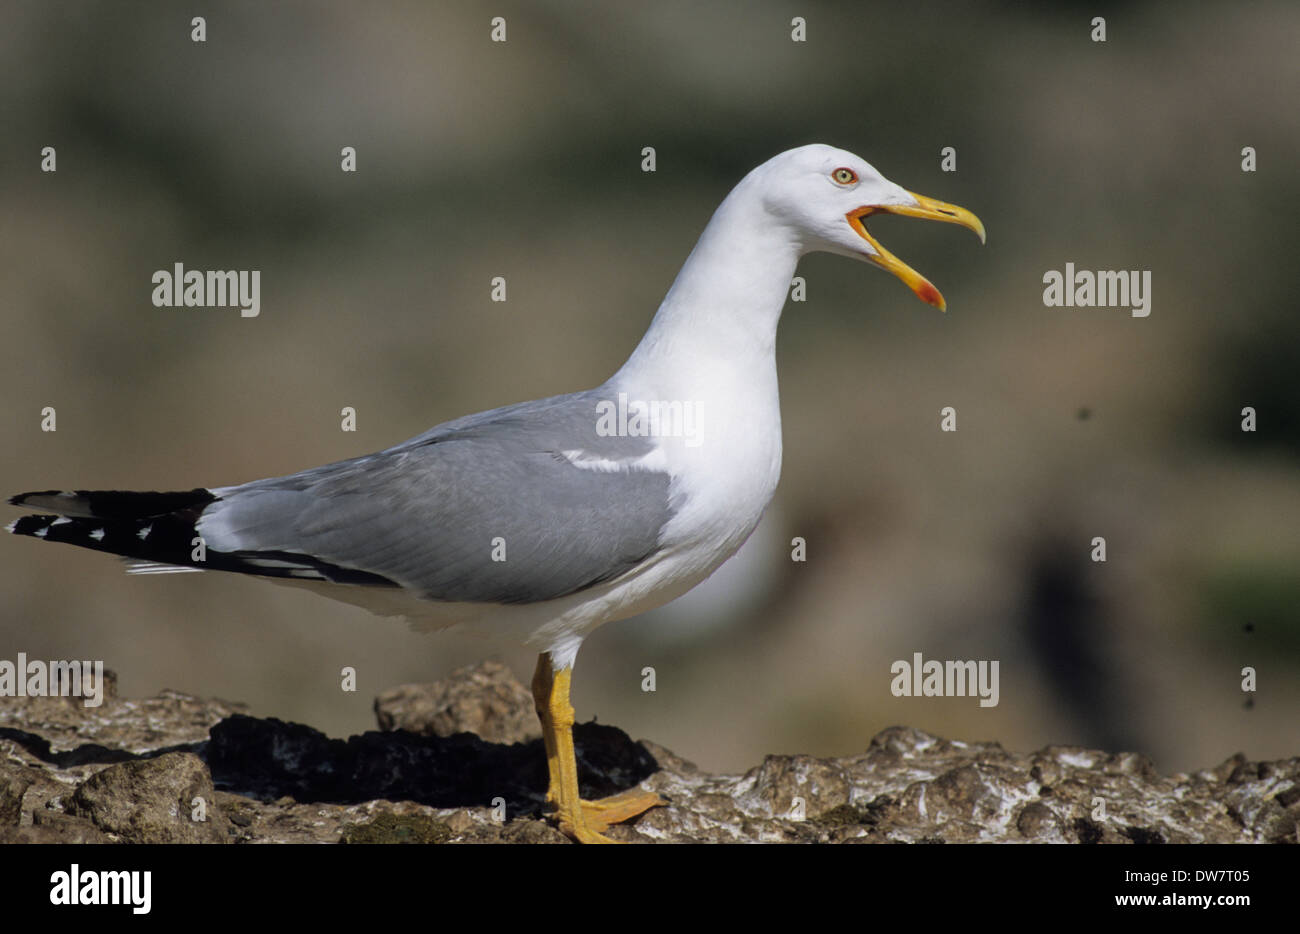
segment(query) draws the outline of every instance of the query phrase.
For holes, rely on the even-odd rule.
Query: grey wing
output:
[[[653,555],[671,512],[668,474],[635,466],[650,447],[643,438],[601,438],[595,434],[594,394],[579,394],[501,409],[449,423],[387,451],[295,474],[212,491],[221,498],[204,511],[197,528],[210,549],[292,563],[300,555],[311,565],[327,564],[378,576],[438,601],[519,604],[555,599],[616,577]],[[601,469],[577,466],[573,452],[600,459]]]

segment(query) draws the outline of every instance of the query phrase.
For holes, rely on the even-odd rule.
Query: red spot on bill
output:
[[[920,282],[916,289],[916,293],[920,299],[931,305],[943,309],[945,305],[944,299],[940,293],[933,285],[928,282]]]

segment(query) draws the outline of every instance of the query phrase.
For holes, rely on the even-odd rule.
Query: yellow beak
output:
[[[961,225],[975,232],[983,243],[986,238],[984,226],[977,216],[963,208],[921,195],[908,192],[917,201],[917,205],[881,205],[865,206],[845,214],[850,226],[874,248],[875,254],[863,253],[866,258],[898,277],[923,301],[942,310],[947,308],[941,293],[927,279],[884,248],[865,228],[863,219],[874,213],[885,213],[922,218]]]

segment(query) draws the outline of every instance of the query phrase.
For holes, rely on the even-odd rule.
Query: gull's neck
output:
[[[770,380],[775,391],[775,333],[801,250],[791,231],[763,209],[760,196],[748,177],[719,206],[665,297],[643,339],[612,381],[665,395],[688,395],[705,386],[731,382],[761,384]]]

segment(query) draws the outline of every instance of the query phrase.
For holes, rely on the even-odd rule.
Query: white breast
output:
[[[657,436],[656,461],[672,475],[670,494],[675,513],[662,534],[663,545],[680,555],[683,574],[708,573],[738,549],[757,524],[774,493],[780,474],[782,451],[779,399],[774,359],[757,363],[751,358],[742,366],[686,366],[644,378],[613,381],[614,387],[632,399],[640,397],[677,404],[679,409],[695,412],[694,434]]]

